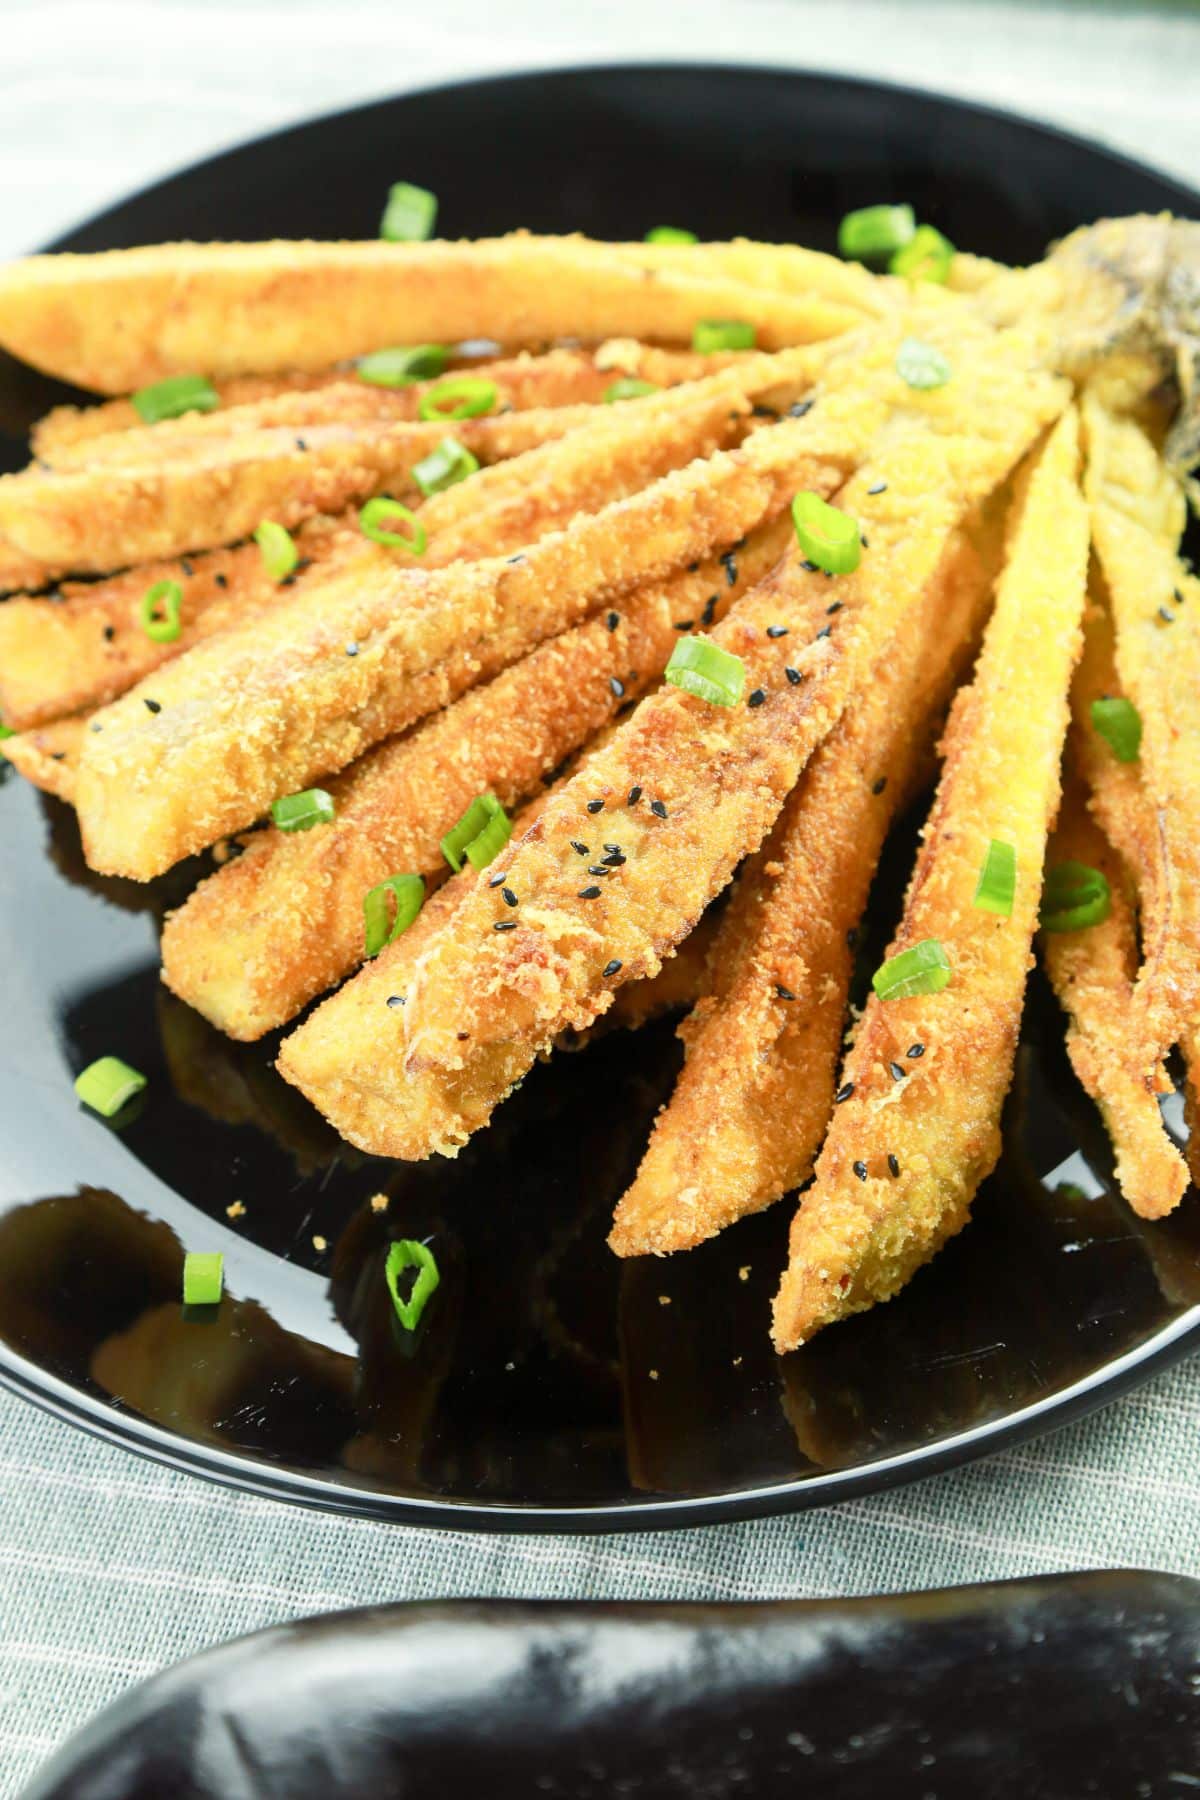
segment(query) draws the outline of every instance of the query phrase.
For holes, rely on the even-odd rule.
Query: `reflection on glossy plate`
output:
[[[680,1258],[619,1264],[602,1243],[614,1203],[628,1181],[678,1058],[669,1023],[544,1064],[458,1160],[415,1167],[372,1161],[349,1149],[272,1069],[275,1043],[232,1045],[157,983],[156,923],[196,877],[199,862],[144,888],[86,872],[71,813],[12,780],[0,783],[0,947],[5,1015],[0,1047],[0,1379],[92,1429],[181,1466],[274,1495],[363,1513],[539,1530],[684,1523],[811,1504],[930,1472],[1092,1406],[1200,1339],[1200,1206],[1194,1196],[1168,1221],[1145,1226],[1113,1195],[1107,1142],[1064,1061],[1061,1025],[1040,979],[1032,984],[1001,1168],[979,1197],[975,1222],[898,1298],[779,1362],[767,1343],[768,1304],[785,1251],[787,1204]],[[386,181],[406,174],[437,190],[447,233],[482,234],[514,226],[628,237],[666,219],[714,237],[739,233],[829,247],[842,212],[881,197],[907,198],[962,246],[1018,261],[1097,213],[1200,208],[1195,196],[1095,148],[989,113],[895,90],[760,70],[599,70],[506,79],[411,96],[271,137],[161,185],[74,234],[62,247],[89,249],[176,237],[370,236]],[[381,1272],[388,1237],[434,1237],[444,1282],[411,1347],[395,1327]],[[150,1077],[149,1091],[116,1133],[77,1108],[70,1077],[102,1052],[117,1052]],[[183,1248],[224,1250],[227,1297],[216,1313],[185,1316],[179,1302]],[[0,429],[17,436],[61,391],[0,359]],[[907,867],[902,846],[880,871],[865,964],[885,940]]]

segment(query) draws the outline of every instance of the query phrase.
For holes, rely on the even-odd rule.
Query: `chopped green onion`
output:
[[[271,807],[272,820],[279,829],[286,832],[305,831],[320,823],[332,822],[335,817],[335,806],[332,796],[322,788],[314,788],[274,800]]]
[[[299,560],[299,554],[295,543],[289,532],[275,521],[265,519],[254,533],[255,541],[259,545],[266,574],[274,581],[280,582],[293,572]]]
[[[422,907],[426,883],[421,875],[406,873],[388,877],[369,890],[364,898],[365,955],[371,959],[392,942],[414,922]],[[389,895],[394,903],[394,916],[389,924]]]
[[[389,1246],[385,1267],[386,1283],[397,1317],[407,1330],[415,1331],[427,1304],[440,1283],[440,1275],[435,1257],[426,1244],[411,1240],[398,1240]],[[416,1268],[417,1275],[407,1300],[402,1299],[399,1290],[399,1277],[407,1268]]]
[[[693,329],[692,350],[702,353],[739,350],[753,348],[756,340],[756,328],[751,322],[737,320],[702,320],[697,322]]]
[[[660,384],[632,377],[624,377],[613,382],[605,391],[603,398],[605,402],[612,403],[642,397],[660,391]]]
[[[408,508],[401,503],[387,496],[377,496],[366,503],[359,512],[359,527],[367,538],[384,546],[402,548],[417,556],[422,555],[427,547],[427,533],[420,519]],[[387,527],[387,521],[409,527],[411,536]]]
[[[453,437],[446,437],[437,447],[414,466],[411,472],[413,480],[421,493],[427,498],[457,484],[478,470],[480,466],[477,458]]]
[[[1105,739],[1117,760],[1123,763],[1131,763],[1138,760],[1142,735],[1142,722],[1136,707],[1125,697],[1102,697],[1092,701],[1090,710],[1092,723],[1096,731]]]
[[[843,216],[838,229],[838,250],[843,257],[863,261],[879,261],[899,251],[913,238],[916,228],[913,210],[909,204],[881,204],[858,209]]]
[[[981,869],[973,901],[976,908],[1005,917],[1011,917],[1016,888],[1016,848],[1007,841],[991,839]]]
[[[143,594],[139,607],[139,623],[148,637],[156,643],[169,643],[178,640],[182,631],[181,613],[183,594],[179,583],[171,579],[164,579],[154,584]]]
[[[1111,908],[1111,892],[1106,878],[1100,870],[1074,861],[1065,861],[1047,869],[1041,904],[1040,925],[1043,931],[1057,933],[1073,931],[1103,922],[1109,915]]]
[[[730,706],[740,702],[745,684],[745,666],[741,658],[702,636],[690,636],[677,640],[665,671],[666,681],[714,705]]]
[[[418,404],[418,417],[425,422],[447,422],[485,415],[495,407],[499,390],[494,382],[483,377],[464,375],[443,381],[422,395]]]
[[[511,821],[494,795],[486,793],[476,797],[462,816],[440,842],[443,855],[456,873],[462,869],[464,855],[476,869],[487,867],[511,836]]]
[[[91,1064],[78,1075],[74,1083],[75,1092],[81,1101],[105,1118],[113,1118],[126,1103],[147,1086],[147,1078],[115,1056],[106,1055]]]
[[[807,559],[825,572],[831,574],[851,573],[859,566],[862,549],[859,525],[855,518],[830,505],[815,492],[805,490],[795,496],[792,503],[792,517],[797,540]]]
[[[0,720],[0,742],[19,735],[14,729]]]
[[[355,366],[359,379],[370,384],[388,388],[401,388],[426,379],[434,379],[444,371],[449,355],[445,347],[434,344],[387,348],[359,357]]]
[[[881,1001],[886,1001],[941,992],[950,982],[952,975],[951,965],[939,940],[931,938],[922,941],[886,961],[875,973],[872,979],[874,991]]]
[[[424,241],[432,237],[438,209],[437,197],[431,192],[413,184],[399,181],[390,187],[387,202],[380,226],[380,236],[387,241],[410,242]]]
[[[955,247],[933,226],[923,224],[916,229],[909,242],[896,250],[888,265],[891,274],[914,281],[925,281],[946,284],[955,253]]]
[[[952,374],[952,366],[944,355],[934,347],[919,339],[908,337],[900,344],[895,360],[896,371],[907,385],[918,390],[934,389],[948,382]]]
[[[218,393],[209,381],[200,376],[177,375],[140,389],[132,395],[132,405],[144,423],[152,424],[177,418],[191,412],[209,412],[218,408],[220,402]]]
[[[202,1305],[215,1305],[221,1300],[223,1285],[223,1253],[186,1252],[184,1261],[183,1276],[183,1302],[185,1306]]]
[[[692,245],[698,242],[697,235],[687,229],[670,226],[657,226],[646,232],[644,241],[649,244],[680,245]]]

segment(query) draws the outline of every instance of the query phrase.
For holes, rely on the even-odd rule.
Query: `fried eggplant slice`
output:
[[[67,718],[39,729],[0,740],[0,753],[34,786],[69,803],[74,802],[76,773],[80,749],[86,728],[84,720]]]
[[[480,792],[491,792],[510,809],[660,675],[682,630],[712,609],[718,616],[784,554],[790,527],[782,520],[755,532],[737,556],[735,586],[717,560],[636,591],[617,607],[544,644],[520,662],[405,736],[382,746],[328,785],[336,804],[336,820],[321,829],[294,835],[271,827],[251,838],[243,854],[201,884],[166,924],[162,938],[163,977],[169,987],[227,1034],[248,1041],[288,1022],[314,997],[354,970],[363,959],[363,895],[378,882],[400,870],[432,877],[445,868],[440,841]]]
[[[711,955],[722,987],[700,1001],[681,1029],[687,1057],[671,1098],[660,1112],[638,1174],[617,1209],[609,1246],[622,1257],[691,1249],[741,1217],[763,1209],[807,1177],[830,1119],[853,960],[853,941],[887,829],[930,768],[932,747],[954,688],[968,665],[990,600],[992,571],[961,533],[912,612],[789,797],[770,837],[742,876]]]
[[[1160,1218],[1175,1208],[1188,1186],[1187,1166],[1165,1131],[1155,1086],[1129,1054],[1131,1001],[1139,957],[1136,916],[1127,870],[1088,812],[1080,782],[1067,785],[1062,811],[1051,844],[1050,861],[1075,861],[1101,870],[1109,883],[1111,900],[1108,918],[1083,930],[1043,934],[1042,953],[1054,990],[1070,1021],[1067,1037],[1068,1055],[1081,1084],[1100,1109],[1114,1149],[1117,1178],[1125,1199],[1141,1218]]]
[[[63,405],[54,408],[35,423],[30,435],[33,456],[53,463],[57,455],[82,453],[89,440],[114,433],[149,428],[130,399],[122,397],[87,406]],[[301,374],[239,377],[216,385],[219,409],[226,410],[252,404],[287,393],[317,390],[346,380],[345,370],[332,369]]]
[[[1182,1037],[1200,1007],[1200,756],[1200,581],[1186,570],[1177,553],[1186,513],[1182,491],[1139,423],[1115,416],[1097,396],[1088,395],[1083,410],[1087,447],[1086,484],[1095,548],[1110,599],[1115,635],[1115,661],[1122,691],[1136,708],[1143,727],[1137,771],[1162,838],[1162,863],[1167,886],[1161,911],[1166,928],[1135,982],[1131,1023],[1150,1059],[1154,1061]]]
[[[841,499],[869,537],[870,550],[857,571],[836,580],[837,615],[829,580],[792,557],[732,610],[714,639],[744,662],[746,702],[717,708],[671,686],[648,697],[552,802],[505,859],[510,885],[519,898],[512,929],[494,892],[477,888],[421,958],[403,1010],[384,1006],[390,974],[386,952],[283,1043],[279,1066],[350,1140],[380,1153],[415,1159],[458,1150],[562,1030],[583,1030],[610,1005],[613,991],[628,980],[654,974],[746,854],[757,849],[806,761],[928,583],[964,513],[996,488],[1041,427],[1061,410],[1066,396],[1058,382],[1030,372],[1013,345],[993,343],[959,363],[957,404],[941,389],[937,403],[849,481]],[[572,840],[617,842],[626,860],[611,877],[580,876]],[[978,416],[991,436],[966,431]]]
[[[774,1307],[773,1340],[779,1353],[796,1348],[824,1326],[891,1297],[967,1220],[973,1195],[999,1156],[1001,1109],[1011,1078],[1033,933],[1036,929],[1047,835],[1057,809],[1071,672],[1079,652],[1088,555],[1087,511],[1078,488],[1078,423],[1072,409],[1019,483],[1007,559],[973,682],[956,699],[944,741],[945,766],[890,957],[931,939],[941,944],[953,975],[944,991],[883,1000],[871,995],[845,1066],[838,1104],[809,1189],[792,1223],[788,1264]],[[1010,917],[975,905],[977,885],[991,840],[1011,845],[1017,879]]]
[[[389,345],[490,339],[515,346],[566,338],[594,342],[620,335],[686,345],[697,323],[714,318],[744,320],[755,327],[758,346],[772,350],[832,337],[863,322],[863,311],[815,292],[758,287],[711,270],[699,277],[677,268],[647,268],[615,247],[578,237],[540,238],[518,233],[498,240],[352,243],[176,244],[84,255],[62,254],[27,258],[0,271],[0,345],[45,372],[99,393],[124,394],[173,374],[198,372],[222,380],[242,375],[317,370]]]

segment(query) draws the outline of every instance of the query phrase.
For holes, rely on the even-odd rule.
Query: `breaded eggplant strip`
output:
[[[1126,1201],[1141,1218],[1159,1218],[1174,1209],[1189,1185],[1186,1165],[1166,1133],[1154,1089],[1128,1054],[1133,984],[1139,961],[1136,919],[1127,872],[1087,810],[1081,784],[1068,784],[1048,860],[1076,861],[1101,870],[1109,882],[1112,909],[1105,921],[1079,931],[1043,934],[1042,953],[1053,987],[1070,1020],[1067,1038],[1068,1055],[1080,1082],[1100,1109],[1114,1149],[1117,1178]]]
[[[99,393],[127,393],[172,374],[200,372],[217,378],[327,368],[344,359],[396,344],[488,338],[516,346],[564,338],[594,342],[620,335],[686,345],[699,321],[721,317],[753,323],[760,347],[774,349],[835,336],[863,321],[861,310],[817,293],[760,288],[715,272],[700,277],[672,269],[648,269],[616,248],[579,238],[541,238],[515,234],[504,239],[420,244],[281,242],[258,244],[176,244],[88,255],[34,256],[0,271],[0,345],[36,367]]]
[[[473,563],[433,573],[395,567],[384,551],[324,580],[301,579],[289,604],[189,652],[101,714],[81,762],[77,799],[87,858],[99,870],[149,879],[181,857],[255,821],[275,798],[331,773],[562,630],[600,603],[734,541],[778,507],[796,480],[829,493],[841,471],[809,454],[805,419],[755,434],[745,449],[697,462],[543,539],[514,559]],[[723,397],[709,429],[723,429],[730,399]]]
[[[992,572],[960,533],[922,596],[790,796],[770,837],[742,876],[711,957],[721,976],[721,992],[703,998],[681,1028],[687,1058],[670,1100],[660,1112],[636,1178],[617,1208],[609,1246],[620,1256],[662,1254],[694,1247],[738,1219],[769,1205],[808,1176],[830,1118],[853,961],[852,944],[887,829],[929,769],[932,747],[949,701],[973,651],[990,600]]]
[[[686,622],[696,623],[714,603],[718,616],[785,552],[790,525],[779,521],[754,534],[737,556],[735,587],[716,560],[634,592],[615,609],[551,640],[408,735],[382,746],[328,784],[337,808],[336,820],[322,829],[293,835],[271,827],[253,837],[242,855],[202,883],[166,924],[161,945],[166,984],[228,1035],[249,1041],[289,1021],[311,999],[355,969],[363,959],[363,895],[387,875],[405,870],[431,876],[445,868],[439,842],[478,794],[489,790],[510,809],[659,676]]]
[[[1110,598],[1115,632],[1115,657],[1122,690],[1136,707],[1143,726],[1138,772],[1162,835],[1169,931],[1136,980],[1131,1022],[1153,1060],[1183,1036],[1200,1006],[1200,755],[1200,581],[1185,570],[1177,552],[1186,514],[1181,489],[1138,424],[1112,415],[1097,397],[1088,395],[1083,404],[1088,456],[1086,480],[1095,546]]]
[[[740,238],[727,242],[711,241],[693,245],[626,243],[620,246],[621,253],[646,267],[678,273],[704,273],[731,278],[753,288],[776,289],[786,293],[815,295],[843,304],[867,317],[884,317],[906,299],[906,283],[872,274],[864,265],[794,244],[768,244]]]
[[[967,1220],[972,1197],[999,1155],[1001,1107],[1009,1085],[1039,904],[1046,840],[1058,803],[1069,680],[1080,646],[1088,554],[1087,511],[1078,488],[1078,424],[1071,410],[1020,482],[1005,568],[973,681],[956,699],[944,742],[944,770],[890,956],[933,938],[941,944],[954,974],[943,992],[869,1001],[843,1072],[844,1102],[837,1107],[809,1189],[792,1223],[788,1266],[775,1302],[773,1338],[779,1353],[795,1348],[825,1325],[891,1297]],[[1017,875],[1011,917],[1000,916],[974,905],[976,886],[992,838],[1014,847]]]
[[[869,536],[870,549],[858,571],[832,584],[794,557],[735,607],[713,636],[745,663],[747,701],[719,709],[671,687],[648,697],[555,799],[505,859],[518,909],[506,909],[489,889],[476,890],[422,959],[401,1021],[386,1009],[387,953],[329,1001],[281,1047],[280,1067],[353,1143],[409,1159],[456,1151],[561,1031],[584,1029],[611,1004],[611,993],[626,980],[654,974],[745,855],[758,847],[805,762],[928,582],[964,512],[997,486],[1043,423],[1062,409],[1061,384],[1030,374],[1009,346],[997,346],[959,366],[959,412],[943,401],[924,416],[942,428],[903,434],[847,485],[843,499]],[[626,860],[611,877],[579,876],[572,839],[618,843]],[[962,426],[977,415],[990,437],[961,435]],[[515,929],[493,930],[505,909],[511,910]],[[985,388],[994,404],[981,411],[977,402]],[[789,637],[766,635],[783,624]]]
[[[207,549],[249,536],[266,517],[290,529],[315,514],[336,512],[382,491],[408,489],[412,467],[451,434],[486,465],[555,441],[594,418],[592,406],[540,409],[461,421],[453,429],[434,423],[382,422],[312,424],[298,434],[292,427],[274,426],[220,434],[128,434],[107,440],[122,456],[90,460],[79,468],[49,471],[36,467],[0,479],[0,587],[39,586],[68,573],[102,574],[127,565]]]
[[[74,801],[76,772],[80,748],[86,727],[81,719],[62,719],[41,729],[16,735],[0,741],[0,753],[33,785],[69,803]]]

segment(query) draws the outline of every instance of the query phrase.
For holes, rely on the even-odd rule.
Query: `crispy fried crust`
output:
[[[1177,552],[1186,512],[1182,493],[1144,432],[1131,420],[1117,419],[1096,396],[1089,396],[1083,404],[1088,454],[1087,487],[1095,546],[1110,596],[1115,632],[1115,658],[1122,689],[1138,709],[1143,730],[1138,773],[1162,836],[1163,915],[1170,925],[1151,949],[1135,982],[1131,1026],[1141,1039],[1144,1054],[1155,1061],[1186,1032],[1200,1002],[1200,762],[1195,747],[1200,738],[1200,581],[1185,570]]]
[[[89,736],[76,796],[88,859],[96,869],[147,879],[190,852],[256,820],[274,799],[334,771],[574,622],[594,605],[735,540],[771,511],[799,471],[811,469],[811,484],[828,492],[838,473],[806,455],[811,436],[803,419],[755,435],[744,450],[698,462],[553,534],[510,561],[474,563],[438,573],[399,568],[383,550],[330,577],[303,576],[290,603],[187,654],[101,714],[102,735]],[[695,448],[710,448],[746,406],[717,379],[696,386],[696,410],[687,423]],[[648,457],[654,435],[647,425],[608,426],[615,452],[626,459],[640,443]],[[663,428],[681,448],[687,435],[674,409]],[[596,440],[589,480],[602,476],[604,440]]]
[[[800,293],[735,280],[710,266],[702,277],[674,268],[646,268],[616,248],[577,238],[548,239],[517,234],[500,240],[411,244],[280,242],[255,245],[169,245],[99,254],[31,257],[0,272],[0,345],[52,375],[102,393],[126,393],[174,373],[202,372],[219,378],[327,368],[346,358],[395,344],[487,338],[519,346],[567,337],[594,342],[617,335],[687,344],[698,321],[715,318],[745,319],[755,324],[759,346],[771,349],[832,337],[862,321],[862,310],[822,295],[810,280]],[[832,259],[813,259],[840,283],[844,279]]]
[[[692,1248],[739,1218],[765,1207],[808,1176],[830,1116],[853,957],[851,945],[889,824],[928,767],[932,745],[954,686],[968,663],[991,596],[991,573],[964,535],[959,533],[923,596],[790,796],[769,839],[743,875],[712,952],[722,991],[701,1001],[685,1023],[686,1060],[672,1097],[658,1117],[637,1177],[618,1207],[609,1244],[619,1256],[661,1254]]]
[[[809,1190],[792,1224],[788,1264],[774,1307],[773,1337],[778,1352],[793,1349],[825,1325],[890,1297],[967,1220],[971,1199],[999,1155],[1001,1106],[1009,1085],[1040,894],[1046,838],[1058,803],[1060,756],[1067,723],[1067,687],[1079,651],[1088,553],[1087,515],[1078,487],[1078,427],[1073,411],[1064,417],[1023,482],[1004,573],[973,683],[956,700],[944,743],[945,767],[891,955],[931,937],[942,943],[954,973],[943,993],[868,1003],[843,1075],[853,1092],[835,1113]],[[976,883],[992,836],[1014,845],[1018,875],[1012,916],[1001,918],[973,905]],[[919,1059],[907,1055],[915,1042],[925,1047]]]
[[[1104,871],[1112,896],[1109,917],[1085,930],[1042,935],[1042,954],[1055,991],[1070,1020],[1066,1042],[1071,1063],[1082,1085],[1101,1110],[1114,1149],[1118,1182],[1132,1209],[1143,1218],[1161,1218],[1177,1205],[1188,1185],[1188,1168],[1166,1134],[1156,1096],[1156,1084],[1130,1055],[1130,1018],[1133,984],[1138,965],[1137,927],[1126,871],[1087,810],[1081,784],[1068,784],[1048,860],[1075,860]]]
[[[719,614],[783,554],[791,527],[781,520],[757,532],[738,554],[734,588],[716,560],[635,592],[617,608],[552,640],[408,735],[381,747],[329,785],[338,810],[335,822],[319,830],[293,835],[271,828],[253,837],[242,856],[205,881],[167,922],[162,943],[164,981],[230,1036],[251,1040],[289,1021],[309,1000],[356,968],[363,957],[363,896],[372,885],[399,870],[432,876],[445,867],[439,842],[479,792],[492,791],[509,809],[659,676],[686,621],[697,622],[712,599]]]
[[[998,484],[1044,420],[1064,404],[1060,385],[1028,373],[1014,346],[995,345],[959,363],[957,405],[947,403],[945,388],[919,428],[902,435],[848,485],[843,501],[869,531],[871,554],[836,588],[844,609],[829,623],[829,583],[791,560],[735,608],[714,636],[744,661],[748,694],[763,688],[764,703],[716,709],[672,687],[650,696],[562,791],[505,860],[520,903],[516,930],[492,930],[502,908],[489,890],[476,890],[421,959],[404,1010],[380,1004],[390,973],[386,954],[318,1011],[281,1049],[280,1067],[352,1141],[382,1153],[415,1158],[460,1147],[562,1029],[583,1029],[609,1005],[614,984],[655,972],[746,853],[757,848],[811,750],[832,728],[854,683],[864,675],[929,579],[962,512]],[[627,859],[614,878],[580,880],[572,838],[618,840]],[[961,435],[985,391],[995,403],[984,414],[990,437]],[[894,345],[877,370],[882,387],[891,379]],[[791,638],[768,638],[771,624],[787,625]],[[802,675],[796,686],[783,677],[788,664]]]
[[[74,801],[76,772],[82,739],[86,728],[83,719],[62,719],[41,729],[20,734],[0,741],[0,753],[33,785],[69,803]]]

